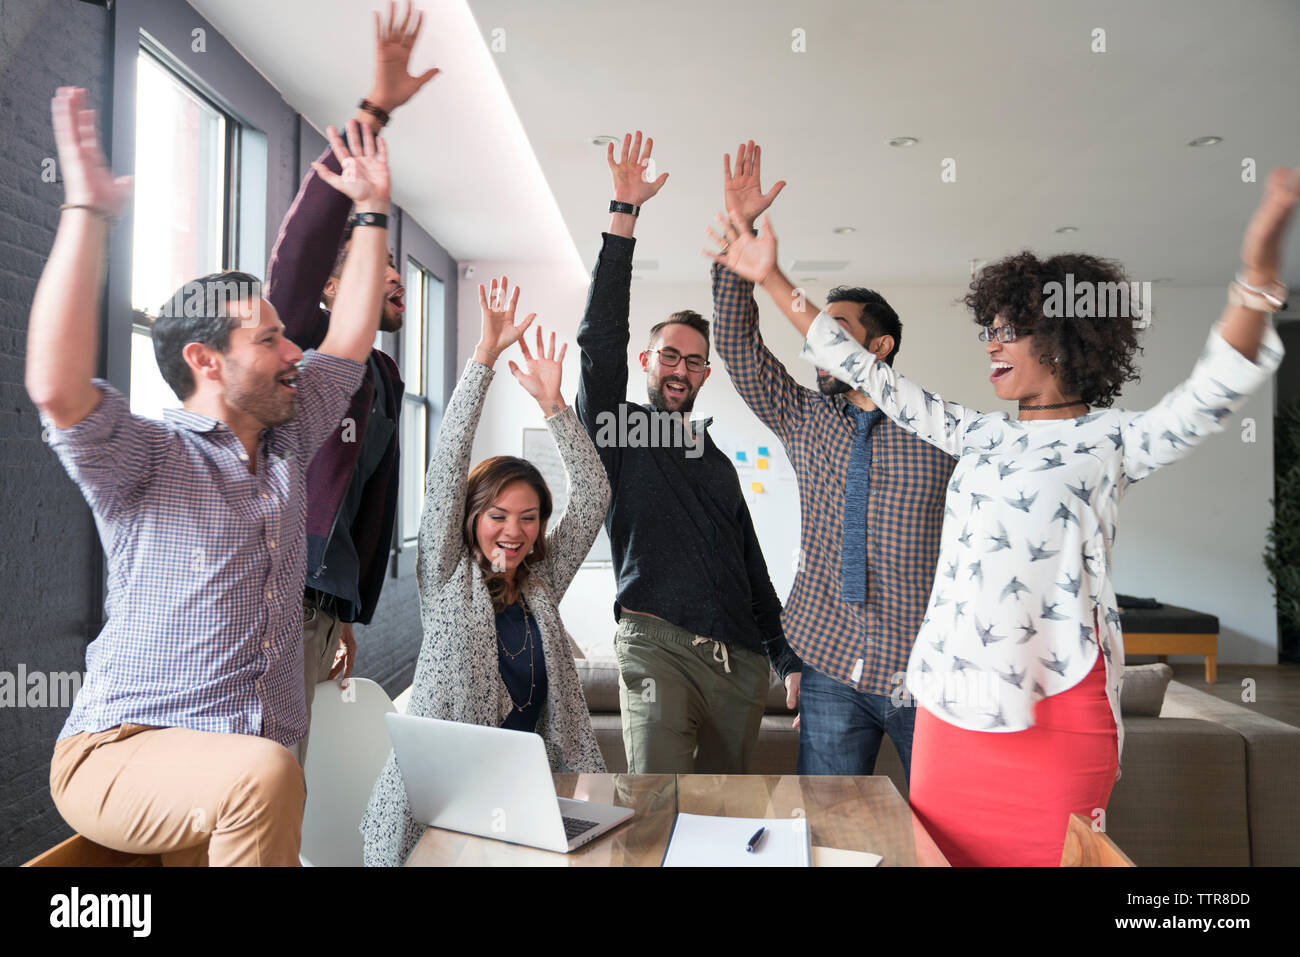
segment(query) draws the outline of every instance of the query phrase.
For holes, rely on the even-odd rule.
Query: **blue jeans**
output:
[[[911,749],[916,707],[895,707],[887,695],[862,693],[815,670],[804,662],[800,685],[800,737],[798,763],[798,774],[869,775],[873,773],[882,738],[886,733],[894,744],[909,782]]]

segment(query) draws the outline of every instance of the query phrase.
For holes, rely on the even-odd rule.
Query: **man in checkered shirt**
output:
[[[926,608],[937,562],[946,490],[955,460],[892,423],[866,396],[818,369],[818,390],[801,387],[762,342],[752,284],[715,262],[713,273],[715,345],[740,396],[784,444],[797,475],[801,500],[801,540],[794,583],[781,617],[788,642],[804,664],[800,687],[799,774],[872,775],[883,735],[889,735],[908,775],[915,711],[901,683]],[[891,365],[901,340],[901,324],[890,305],[872,290],[843,288],[832,291],[826,309],[857,342]],[[726,208],[737,229],[749,229],[782,189],[783,181],[763,195],[760,185],[761,151],[752,141],[739,147],[733,176],[729,155],[724,159]]]
[[[35,294],[29,328],[26,383],[42,418],[47,440],[91,506],[108,558],[107,624],[87,649],[87,675],[54,750],[50,775],[51,796],[67,823],[95,842],[124,852],[168,854],[171,862],[272,865],[298,864],[305,782],[291,749],[306,732],[301,615],[305,565],[305,473],[315,451],[340,422],[376,333],[385,267],[389,178],[384,143],[350,125],[346,147],[332,127],[329,134],[343,173],[321,176],[354,201],[358,221],[326,338],[306,358],[284,335],[279,318],[254,277],[229,271],[187,283],[162,310],[151,332],[160,371],[185,405],[160,422],[131,414],[126,397],[93,375],[107,229],[129,200],[129,182],[112,178],[97,142],[94,112],[84,109],[85,91],[64,88],[53,102],[54,128],[66,196],[53,249]]]

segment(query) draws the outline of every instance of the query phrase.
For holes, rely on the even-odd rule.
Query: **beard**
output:
[[[385,333],[395,333],[402,329],[404,321],[404,314],[395,310],[386,298],[381,308],[379,331]]]
[[[852,391],[852,386],[836,378],[828,373],[818,372],[817,376],[818,388],[822,395],[831,396],[846,393]]]
[[[675,412],[681,415],[683,421],[688,421],[693,405],[697,390],[692,389],[690,382],[683,377],[674,375],[663,376],[656,381],[651,379],[647,384],[647,391],[650,404],[657,410],[665,412]],[[664,385],[671,382],[678,383],[685,387],[687,393],[679,400],[665,392]],[[680,404],[675,407],[670,403],[680,401]]]
[[[282,392],[278,374],[272,375],[258,375],[249,371],[245,366],[228,360],[227,368],[233,373],[225,390],[224,401],[229,405],[249,415],[268,428],[280,425],[293,419],[297,413],[297,393]]]

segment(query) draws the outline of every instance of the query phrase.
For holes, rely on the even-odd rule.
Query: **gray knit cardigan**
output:
[[[471,359],[449,402],[428,469],[418,548],[417,572],[424,636],[406,714],[500,727],[513,707],[499,670],[495,613],[483,573],[463,539],[469,460],[482,406],[494,372]],[[570,494],[565,511],[548,524],[545,561],[532,567],[524,586],[528,606],[539,627],[549,687],[537,724],[554,772],[601,772],[605,769],[575,665],[573,648],[557,607],[593,543],[607,509],[611,488],[592,441],[571,406],[546,420],[566,470]],[[361,821],[365,865],[402,865],[426,828],[411,818],[404,783],[391,752]]]

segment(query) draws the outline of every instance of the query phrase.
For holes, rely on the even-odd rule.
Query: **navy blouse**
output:
[[[535,731],[542,703],[546,700],[548,684],[540,631],[535,619],[530,613],[527,618],[527,626],[531,634],[531,649],[526,648],[524,611],[519,603],[508,605],[504,611],[496,615],[499,669],[512,701],[516,706],[501,727],[512,730]],[[532,686],[532,703],[521,710],[517,707],[528,701]]]

